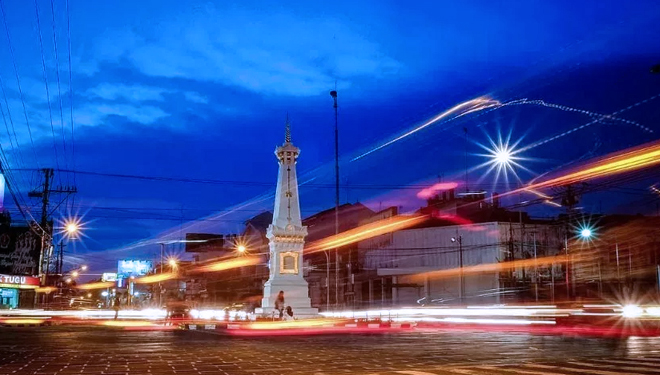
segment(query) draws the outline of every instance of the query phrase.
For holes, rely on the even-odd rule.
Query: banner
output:
[[[0,273],[4,274],[19,275],[38,275],[38,266],[41,244],[41,238],[28,227],[11,227],[2,225],[0,228]]]

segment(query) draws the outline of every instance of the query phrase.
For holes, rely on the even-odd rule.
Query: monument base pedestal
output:
[[[318,308],[311,308],[311,301],[308,295],[309,291],[308,285],[302,276],[281,276],[277,275],[266,282],[264,286],[264,292],[262,300],[262,308],[254,310],[256,314],[271,318],[275,311],[275,318],[279,318],[279,311],[275,310],[275,306],[278,295],[280,291],[284,291],[284,307],[291,306],[294,318],[309,318],[318,317]]]
[[[320,316],[317,308],[307,307],[303,307],[297,308],[291,305],[295,319],[304,319],[317,318]],[[279,319],[279,311],[274,309],[273,307],[266,307],[264,308],[255,308],[255,314],[262,317]]]

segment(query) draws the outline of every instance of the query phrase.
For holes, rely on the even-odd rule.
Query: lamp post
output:
[[[330,259],[329,250],[328,250],[323,251],[323,252],[326,258],[326,311],[329,311],[330,299],[330,269],[329,267],[330,263]]]
[[[339,235],[339,203],[340,199],[339,182],[339,161],[338,138],[338,115],[337,92],[338,91],[334,90],[329,93],[333,99],[333,104],[335,119],[334,133],[335,137],[334,142],[335,140],[335,234]],[[338,285],[339,281],[339,266],[338,249],[335,249],[335,306],[338,306],[339,300],[339,289]],[[329,261],[327,266],[329,268]]]
[[[593,229],[585,226],[580,229],[578,234],[580,239],[584,242],[590,242],[593,238],[595,234]],[[598,284],[599,296],[602,297],[602,278],[601,261],[599,256],[597,266],[598,264]],[[618,259],[618,254],[617,257]]]
[[[463,304],[464,298],[464,285],[463,262],[463,257],[462,240],[462,236],[458,235],[451,238],[451,242],[457,242],[459,246],[458,258],[459,262],[459,297],[461,304]]]

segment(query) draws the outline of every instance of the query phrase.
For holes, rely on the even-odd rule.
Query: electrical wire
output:
[[[64,156],[65,165],[68,169],[68,160],[66,146],[66,140],[64,127],[63,112],[63,108],[61,87],[59,69],[60,71],[59,61],[59,57],[57,45],[56,22],[55,17],[54,4],[53,0],[50,1],[51,6],[52,24],[53,37],[54,53],[56,65],[56,74],[58,94],[60,115],[62,139]],[[67,184],[68,186],[68,173],[66,176]]]
[[[6,13],[4,9],[4,1],[0,0],[0,11],[2,14],[3,21],[5,28],[11,58],[17,82],[17,85],[22,105],[27,128],[36,164],[40,168],[39,160],[37,156],[31,129],[29,122],[24,96],[20,83],[20,79],[17,66],[14,52],[12,44],[9,30],[6,18]]]
[[[53,146],[57,168],[58,170],[60,169],[58,153],[56,143],[56,135],[55,135],[50,96],[46,68],[42,35],[39,13],[38,0],[35,0],[35,10],[39,41],[43,74],[47,99],[51,130],[53,139]]]
[[[75,150],[74,124],[73,109],[73,99],[72,76],[71,40],[70,25],[70,15],[69,0],[66,0],[66,9],[67,31],[68,62],[69,88],[70,119],[71,133],[71,147],[72,153],[71,157],[72,161],[72,166],[74,170],[76,169]],[[73,185],[77,187],[76,178],[76,174],[77,173],[73,172]],[[75,202],[75,195],[71,200],[71,207]]]

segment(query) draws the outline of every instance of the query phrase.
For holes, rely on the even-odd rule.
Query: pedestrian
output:
[[[114,319],[117,320],[120,307],[120,295],[118,294],[115,296],[113,308],[115,312],[115,314]]]
[[[285,304],[284,296],[284,292],[280,291],[276,299],[275,304],[275,308],[279,313],[279,319],[283,319],[284,307],[285,309],[284,302]]]

